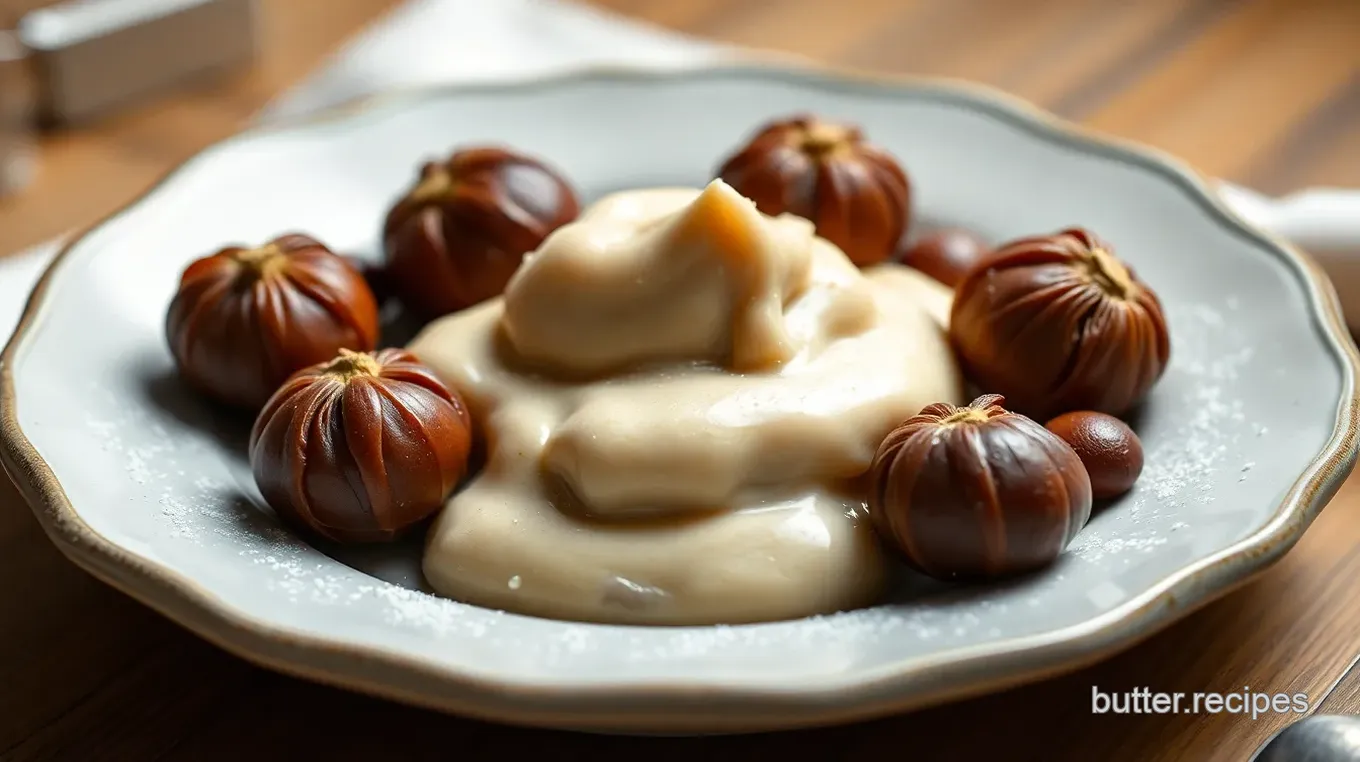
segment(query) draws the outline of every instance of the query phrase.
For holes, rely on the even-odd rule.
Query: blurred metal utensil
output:
[[[1288,726],[1267,740],[1248,762],[1360,762],[1360,717],[1337,715],[1313,715]]]

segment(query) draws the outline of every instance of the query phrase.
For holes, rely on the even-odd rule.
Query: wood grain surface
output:
[[[1292,553],[1256,581],[1116,658],[1071,675],[1010,692],[865,724],[784,734],[700,739],[610,738],[502,727],[433,714],[277,676],[224,654],[76,570],[53,549],[7,482],[0,494],[0,760],[494,759],[535,753],[557,760],[647,759],[872,758],[884,755],[913,760],[1108,760],[1112,762],[1244,760],[1260,742],[1294,716],[1274,714],[1092,715],[1091,688],[1104,690],[1305,692],[1328,712],[1360,712],[1360,675],[1338,682],[1360,648],[1360,486],[1347,485]],[[1360,1],[1337,0],[598,0],[603,7],[687,32],[746,45],[786,50],[869,70],[964,77],[1000,86],[1074,120],[1178,153],[1206,172],[1275,192],[1316,184],[1360,186]],[[241,128],[261,105],[316,66],[348,36],[395,4],[394,0],[264,0],[263,58],[250,73],[171,96],[77,132],[50,135],[42,145],[42,174],[33,190],[0,204],[0,253],[31,245],[106,214],[198,149]]]

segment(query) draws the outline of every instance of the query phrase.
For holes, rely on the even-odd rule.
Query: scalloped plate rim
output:
[[[1244,583],[1289,551],[1348,475],[1356,461],[1360,414],[1356,401],[1360,356],[1344,328],[1334,289],[1311,258],[1233,215],[1194,169],[1159,151],[1080,128],[1013,96],[977,84],[934,78],[882,77],[840,70],[758,62],[661,70],[644,67],[595,67],[517,81],[422,87],[367,96],[317,114],[250,129],[206,147],[128,203],[68,241],[40,278],[0,359],[0,458],[49,536],[67,557],[89,572],[228,651],[283,672],[420,705],[481,718],[526,724],[617,731],[733,732],[834,723],[867,718],[990,691],[1077,669],[1128,647]],[[611,686],[552,685],[481,678],[391,649],[357,645],[293,632],[226,604],[179,572],[139,557],[86,526],[48,466],[18,425],[13,361],[43,314],[45,289],[61,275],[63,262],[89,235],[136,206],[211,155],[259,135],[294,132],[343,123],[396,103],[457,96],[460,92],[541,89],[575,81],[645,79],[660,82],[723,76],[782,79],[806,86],[878,88],[885,97],[933,97],[961,107],[985,110],[1044,139],[1078,150],[1095,152],[1171,179],[1218,222],[1284,261],[1307,291],[1311,319],[1342,370],[1342,394],[1332,435],[1262,529],[1232,546],[1188,566],[1100,617],[1042,635],[1014,638],[947,658],[923,658],[886,667],[861,680],[781,691],[730,684],[631,683]],[[739,714],[687,717],[670,706],[700,698],[744,705]],[[802,713],[792,721],[781,718],[781,711],[798,707]]]

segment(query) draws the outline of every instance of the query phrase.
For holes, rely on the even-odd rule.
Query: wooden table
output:
[[[0,760],[489,759],[540,751],[557,759],[741,759],[808,752],[824,759],[890,754],[904,759],[1109,760],[1240,760],[1291,715],[1091,715],[1091,689],[1164,691],[1302,691],[1328,711],[1360,711],[1360,680],[1346,680],[1321,702],[1360,649],[1360,491],[1351,482],[1288,557],[1254,583],[1122,655],[1076,674],[1003,694],[856,726],[767,736],[673,740],[610,738],[508,728],[440,716],[277,676],[228,656],[79,572],[55,551],[7,483],[0,492]],[[1206,171],[1276,193],[1311,184],[1360,184],[1360,3],[1351,0],[665,0],[599,0],[599,5],[692,33],[882,71],[967,77],[999,85],[1074,120],[1181,154]],[[241,128],[268,99],[300,78],[347,37],[396,3],[392,0],[264,0],[264,56],[254,71],[213,87],[176,95],[96,126],[45,140],[42,177],[30,193],[0,205],[0,251],[14,251],[100,217],[203,146]]]

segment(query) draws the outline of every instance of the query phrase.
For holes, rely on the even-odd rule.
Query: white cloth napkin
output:
[[[695,66],[738,55],[737,51],[638,23],[565,0],[411,0],[346,45],[314,75],[267,107],[261,116],[264,120],[314,110],[379,90],[444,82],[523,78],[586,65],[615,64],[663,67]],[[1229,186],[1224,195],[1247,218],[1297,240],[1315,252],[1337,281],[1349,314],[1360,316],[1360,194],[1315,194],[1277,201]],[[55,240],[16,255],[0,258],[0,336],[10,335],[34,282],[61,242]]]
[[[727,53],[725,48],[625,19],[591,7],[558,0],[411,0],[336,54],[320,72],[265,110],[263,118],[302,113],[343,102],[361,94],[393,88],[454,82],[528,78],[564,69],[611,64],[664,67],[703,65]]]

